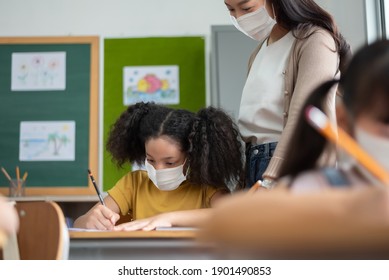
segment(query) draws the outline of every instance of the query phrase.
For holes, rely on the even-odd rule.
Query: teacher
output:
[[[325,81],[338,77],[345,66],[351,55],[350,47],[338,30],[332,16],[312,0],[224,0],[236,28],[259,43],[249,60],[249,70],[246,82],[243,89],[239,113],[238,123],[243,139],[246,144],[246,187],[250,187],[260,179],[262,187],[270,188],[278,177],[280,167],[288,152],[286,148],[293,131],[296,126],[299,113],[305,100],[316,87]],[[334,87],[326,101],[325,108],[331,119],[335,122],[335,106],[336,88]],[[334,164],[336,160],[335,147],[329,147],[322,156],[322,164]]]

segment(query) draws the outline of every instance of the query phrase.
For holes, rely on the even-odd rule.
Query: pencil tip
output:
[[[88,168],[88,173],[91,174],[90,168],[89,170]]]

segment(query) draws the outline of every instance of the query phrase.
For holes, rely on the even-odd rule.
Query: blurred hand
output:
[[[19,218],[16,210],[14,206],[11,202],[6,201],[4,198],[0,197],[0,231],[3,231],[8,234],[16,233],[19,227]]]

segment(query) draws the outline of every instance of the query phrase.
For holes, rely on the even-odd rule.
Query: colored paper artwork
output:
[[[166,66],[132,66],[124,67],[123,72],[124,89],[123,96],[123,101],[124,105],[128,105],[143,101],[144,102],[153,102],[161,104],[179,104],[180,99],[179,86],[179,67],[176,65],[170,65]]]
[[[18,53],[12,53],[11,86],[11,91],[35,91],[58,90],[65,90],[66,86],[66,52],[32,52]]]
[[[75,161],[75,121],[22,121],[20,125],[19,161]]]

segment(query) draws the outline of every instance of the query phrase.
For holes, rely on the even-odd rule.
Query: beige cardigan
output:
[[[299,32],[296,34],[298,38],[304,38],[306,39],[296,39],[292,47],[284,74],[285,87],[284,94],[284,128],[274,154],[263,177],[278,178],[279,171],[284,158],[288,151],[289,142],[297,123],[300,112],[305,101],[314,89],[324,82],[334,78],[339,75],[339,57],[333,37],[324,29],[318,27],[314,27],[306,32]],[[336,123],[334,102],[336,91],[336,87],[334,87],[329,94],[325,105],[326,111],[332,122]],[[336,159],[334,148],[327,149],[320,162],[323,163],[334,163]],[[251,56],[249,62],[249,70],[254,60],[256,55],[261,48],[262,42],[254,51]],[[309,33],[311,36],[305,38]]]

